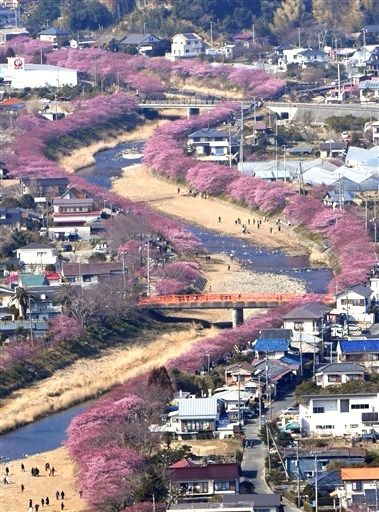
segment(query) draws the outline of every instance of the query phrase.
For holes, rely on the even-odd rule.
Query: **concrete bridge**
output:
[[[184,99],[173,99],[151,100],[147,100],[139,102],[139,108],[144,109],[152,109],[156,110],[169,109],[187,109],[187,113],[188,117],[199,114],[202,109],[208,110],[219,106],[227,102],[234,102],[240,105],[242,104],[244,109],[251,110],[254,105],[254,101],[223,100],[219,99],[210,100],[192,98]]]
[[[139,299],[138,306],[145,309],[177,310],[204,309],[232,309],[232,319],[233,327],[243,323],[244,317],[243,313],[244,309],[264,309],[273,308],[286,303],[293,302],[302,298],[300,295],[288,294],[254,294],[250,293],[228,294],[223,294],[209,293],[207,294],[175,295],[167,295],[146,297]],[[320,295],[320,302],[332,302],[333,298],[325,295]]]
[[[334,116],[341,116],[351,115],[356,117],[360,117],[379,120],[379,111],[378,104],[339,104],[307,103],[266,102],[266,107],[277,114],[280,119],[292,120],[311,123],[316,122],[323,123],[328,118]]]

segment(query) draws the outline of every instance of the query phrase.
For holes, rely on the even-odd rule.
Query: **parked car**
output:
[[[283,415],[295,415],[299,413],[299,409],[296,407],[289,407],[287,408],[282,410],[281,413]]]

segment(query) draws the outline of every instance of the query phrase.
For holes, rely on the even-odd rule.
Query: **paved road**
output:
[[[270,493],[272,492],[266,482],[264,476],[265,466],[265,459],[267,455],[267,447],[261,440],[258,435],[260,427],[258,417],[244,427],[245,438],[253,441],[255,447],[249,447],[245,448],[241,468],[243,476],[253,481],[255,493]],[[275,401],[272,405],[272,417],[276,418],[282,409],[294,405],[293,393],[283,394],[280,400]],[[285,501],[285,510],[289,512],[298,511],[297,507]],[[266,411],[266,416],[271,417],[271,411]]]

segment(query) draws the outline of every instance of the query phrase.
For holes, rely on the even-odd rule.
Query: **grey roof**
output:
[[[343,191],[341,195],[340,192],[336,190],[332,190],[332,191],[327,192],[324,197],[324,201],[329,195],[330,200],[334,202],[339,203],[340,201],[340,197],[342,194],[342,202],[349,202],[353,201],[354,197],[354,196],[351,192],[347,191]]]
[[[358,294],[362,296],[367,298],[370,297],[373,292],[371,289],[362,285],[355,285],[341,292],[337,293],[337,297],[343,296],[344,295],[350,291],[353,291]]]
[[[134,34],[130,34],[123,39],[120,43],[122,45],[139,45],[145,42],[151,42],[146,40],[149,40],[147,39],[154,38],[154,40],[159,41],[159,38],[158,38],[154,35],[150,33],[136,33]]]
[[[335,470],[319,474],[317,480],[318,489],[334,489],[338,486],[342,486],[342,481],[340,477],[340,469],[335,469]],[[308,479],[308,483],[313,486],[315,485],[315,479],[317,478],[313,477]]]
[[[42,35],[65,36],[69,35],[68,34],[68,31],[64,29],[54,27],[50,27],[52,28],[49,28],[40,32],[39,34]]]
[[[191,40],[197,40],[202,39],[195,33],[184,33],[180,34],[177,35],[183,35],[186,39]]]
[[[322,317],[326,312],[330,311],[329,307],[323,304],[316,303],[312,303],[305,306],[299,307],[292,310],[283,316],[283,319],[317,319]]]
[[[273,338],[284,338],[288,340],[291,340],[293,333],[291,329],[273,328],[271,329],[261,329],[259,337],[269,339]]]
[[[328,399],[333,399],[363,397],[374,397],[379,395],[379,393],[371,392],[364,392],[360,393],[340,394],[321,394],[303,395],[303,398],[310,400],[310,399],[314,399],[318,400],[323,399],[330,400]]]
[[[335,142],[336,141],[331,141],[329,142],[323,142],[319,144],[319,149],[322,150],[346,150],[348,146],[348,142],[339,141]]]
[[[317,369],[316,373],[346,373],[350,372],[359,373],[364,373],[365,367],[355,362],[343,362],[341,363],[329,363],[321,366]]]
[[[207,398],[183,399],[178,399],[179,413],[179,417],[182,419],[192,419],[203,418],[216,419],[217,415],[217,411],[218,399],[215,397],[209,397]]]
[[[348,458],[365,457],[365,451],[363,448],[355,446],[357,447],[338,447],[332,448],[328,447],[312,448],[311,451],[305,447],[299,449],[299,458],[312,458],[316,455],[321,458]],[[297,452],[296,448],[287,447],[283,449],[285,458],[297,458]]]
[[[249,372],[254,372],[254,368],[251,364],[246,361],[242,361],[240,362],[234,363],[229,365],[225,367],[225,371],[229,371],[233,372],[234,371],[238,371],[239,367],[241,370],[245,370]]]
[[[75,206],[76,205],[80,206],[84,204],[91,204],[95,201],[94,200],[93,198],[54,198],[53,201],[54,205],[61,206],[71,205]]]
[[[20,247],[16,250],[18,251],[22,250],[37,249],[55,249],[55,247],[50,245],[36,242],[33,242],[26,245],[27,246]]]
[[[237,504],[244,504],[242,505],[251,504],[252,509],[255,507],[279,507],[281,504],[281,498],[280,494],[275,494],[272,493],[268,494],[257,494],[249,495],[251,494],[231,495],[223,495],[223,502],[228,505]]]
[[[310,49],[310,48],[303,51],[299,52],[299,54],[307,57],[316,55],[318,56],[322,56],[326,57],[327,55],[326,53],[320,50],[316,49]]]
[[[229,134],[227,131],[223,131],[211,128],[203,128],[201,129],[196,131],[188,135],[189,138],[198,137],[223,137],[228,139],[229,138]]]

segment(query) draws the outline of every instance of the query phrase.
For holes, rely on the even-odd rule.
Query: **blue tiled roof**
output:
[[[284,352],[288,350],[288,340],[284,338],[259,338],[256,342],[254,348],[256,351],[263,352]]]
[[[379,339],[366,339],[362,340],[340,340],[340,347],[342,352],[379,352]]]

